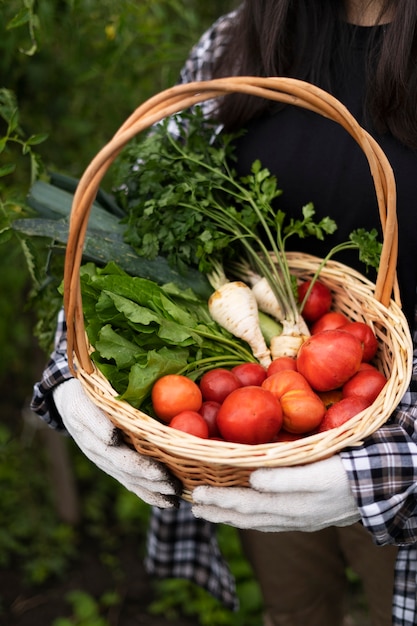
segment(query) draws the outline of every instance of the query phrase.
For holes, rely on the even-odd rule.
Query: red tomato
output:
[[[217,415],[217,422],[220,432],[224,439],[230,442],[246,444],[259,444],[271,442],[277,434],[282,424],[282,410],[279,402],[270,392],[257,386],[246,386],[233,391],[224,401]]]
[[[294,389],[282,395],[280,402],[283,414],[283,427],[289,432],[300,434],[309,432],[316,428],[320,423],[325,415],[326,409],[324,404],[317,394],[300,389]]]
[[[221,404],[217,402],[213,401],[204,401],[199,411],[199,412],[207,423],[209,431],[209,437],[211,438],[219,436],[219,431],[217,425],[217,414],[220,408]]]
[[[163,376],[157,380],[152,389],[151,396],[152,404],[157,417],[165,422],[169,422],[174,416],[184,410],[198,411],[202,403],[202,395],[198,385],[190,379],[181,375],[172,374]]]
[[[319,397],[320,397],[324,404],[326,408],[326,409],[336,402],[337,402],[343,398],[342,389],[333,389],[335,390],[331,390],[323,392],[318,392]]]
[[[332,302],[332,294],[329,288],[317,279],[314,283],[310,293],[301,311],[302,316],[307,322],[312,323],[316,321],[326,313],[329,312]],[[302,304],[302,303],[311,283],[311,280],[301,283],[298,287],[298,295],[299,303]]]
[[[375,366],[367,362],[362,361],[358,371],[369,370],[369,369],[374,370],[372,369],[377,369]]]
[[[364,362],[368,362],[372,360],[376,353],[378,348],[378,341],[372,328],[367,323],[356,321],[347,323],[342,329],[355,335],[363,344],[363,355],[362,359]]]
[[[267,376],[271,376],[271,375],[280,371],[288,369],[292,370],[296,370],[296,362],[295,358],[288,356],[282,356],[274,359],[268,367],[267,372]]]
[[[237,377],[240,382],[242,386],[247,386],[251,385],[260,386],[265,379],[267,375],[265,368],[261,364],[257,363],[242,363],[232,368],[231,372]]]
[[[342,425],[350,419],[369,406],[369,402],[364,398],[357,396],[350,396],[335,403],[327,410],[323,419],[318,428],[319,433]]]
[[[220,403],[233,391],[241,386],[239,379],[229,370],[222,368],[216,368],[207,372],[201,377],[199,385],[204,400],[212,400]]]
[[[384,387],[387,381],[386,377],[380,371],[375,368],[371,369],[364,369],[359,371],[343,385],[342,391],[343,393],[343,397],[356,396],[360,396],[366,398],[370,405],[372,404]]]
[[[173,428],[200,438],[208,439],[209,435],[209,431],[207,423],[199,413],[195,411],[186,410],[179,413],[172,418],[169,425]]]
[[[306,379],[315,391],[327,391],[339,388],[358,371],[362,358],[362,345],[358,338],[342,329],[336,329],[321,332],[311,336],[303,343],[297,355],[297,369]]]
[[[311,333],[314,334],[326,330],[331,330],[339,328],[344,325],[350,321],[345,315],[339,312],[331,311],[326,313],[313,324],[311,328]]]
[[[282,370],[266,378],[262,385],[263,388],[269,391],[280,401],[282,395],[288,391],[295,389],[303,389],[301,390],[312,392],[312,388],[311,387],[303,375],[294,370]]]

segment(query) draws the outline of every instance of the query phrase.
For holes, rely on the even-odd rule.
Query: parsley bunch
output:
[[[296,326],[301,320],[285,252],[286,241],[291,236],[323,238],[337,229],[336,223],[330,217],[314,222],[315,209],[311,203],[302,208],[302,219],[290,219],[286,225],[286,214],[274,208],[274,202],[282,193],[274,176],[256,159],[248,176],[238,177],[233,165],[235,161],[233,143],[237,135],[223,133],[216,135],[212,124],[203,117],[200,107],[184,112],[157,124],[144,138],[137,141],[125,151],[119,165],[120,186],[118,199],[127,212],[126,240],[134,247],[139,255],[151,259],[159,255],[166,257],[169,263],[180,271],[182,267],[193,266],[207,274],[234,261],[247,262],[266,278],[282,308],[284,320]],[[375,258],[375,234],[361,230],[352,235],[348,243],[337,246],[337,251],[349,247],[358,248],[366,262],[371,263],[366,251],[372,249],[373,265],[378,262]]]

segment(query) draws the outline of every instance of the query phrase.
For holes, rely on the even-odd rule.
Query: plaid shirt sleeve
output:
[[[52,393],[55,387],[66,380],[73,378],[69,369],[66,351],[67,346],[66,335],[66,325],[63,308],[58,314],[57,325],[55,334],[54,349],[42,374],[41,380],[35,383],[30,408],[46,422],[51,427],[59,431],[66,431],[63,423],[54,403]]]
[[[228,41],[227,32],[230,25],[236,18],[240,8],[220,17],[202,36],[192,49],[180,73],[180,83],[187,83],[195,81],[203,81],[211,79],[215,62],[219,59]]]
[[[160,509],[153,507],[147,539],[147,554],[145,560],[145,566],[148,573],[161,578],[181,578],[189,580],[203,588],[230,610],[237,610],[239,605],[234,578],[220,550],[217,540],[215,525],[202,519],[197,519],[193,516],[190,504],[182,500],[178,509]]]
[[[417,412],[417,332],[414,332],[414,352],[412,380],[408,389],[389,421],[366,440],[362,446],[347,449],[340,454],[349,477],[352,490],[357,500],[364,525],[369,529],[378,545],[392,544],[401,545],[411,544],[417,541],[417,434],[416,430]]]

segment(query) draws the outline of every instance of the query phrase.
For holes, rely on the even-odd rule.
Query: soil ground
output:
[[[72,589],[82,589],[98,599],[109,590],[109,585],[114,584],[105,568],[100,563],[92,550],[86,552],[82,560],[69,575],[65,583],[56,583],[34,591],[24,587],[15,572],[5,571],[0,572],[0,589],[2,589],[3,603],[6,614],[0,621],[1,626],[50,626],[56,618],[72,615],[65,598],[66,594]],[[118,606],[108,610],[106,618],[111,626],[196,626],[195,620],[184,616],[173,619],[165,619],[161,616],[150,615],[147,609],[153,595],[151,582],[141,566],[140,560],[135,557],[131,547],[127,543],[119,557],[123,565],[129,573],[129,579],[117,586],[117,591],[122,600]],[[362,603],[361,593],[351,595],[351,610],[344,626],[371,626]]]
[[[123,582],[116,584],[111,575],[100,562],[92,548],[86,550],[82,559],[70,573],[65,581],[47,585],[35,591],[24,587],[16,574],[9,571],[0,572],[0,589],[2,589],[3,604],[6,614],[0,621],[1,626],[50,626],[56,618],[72,615],[72,611],[65,597],[71,590],[82,590],[97,599],[111,589],[116,589],[121,601],[117,606],[109,609],[105,617],[112,626],[195,626],[195,621],[182,617],[171,621],[159,616],[150,615],[147,608],[152,599],[153,594],[151,583],[133,549],[127,542],[118,558],[129,575]]]

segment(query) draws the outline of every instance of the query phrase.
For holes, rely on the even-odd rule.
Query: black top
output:
[[[304,239],[293,238],[291,245],[296,249],[322,257],[337,243],[346,241],[355,228],[380,228],[374,185],[367,160],[362,150],[340,125],[312,112],[291,106],[286,106],[274,114],[253,121],[249,124],[247,133],[237,141],[238,169],[239,174],[247,173],[253,161],[257,158],[276,176],[283,193],[276,203],[287,215],[300,216],[303,205],[313,201],[317,219],[328,215],[335,220],[338,228],[334,235],[328,236],[321,242],[314,238]],[[382,136],[376,134],[365,118],[363,110],[365,75],[364,49],[372,28],[347,26],[353,37],[348,53],[336,57],[345,59],[343,66],[335,60],[333,70],[333,94],[345,105],[358,121],[379,142],[393,168],[397,187],[397,208],[399,227],[399,249],[398,274],[403,310],[412,327],[416,302],[417,272],[417,220],[414,212],[417,202],[417,153],[405,147],[389,134]],[[334,259],[348,264],[366,274],[366,266],[358,260],[358,252],[349,252],[336,255]],[[367,275],[372,280],[376,279],[371,270]],[[378,34],[383,35],[383,27],[378,27]]]

